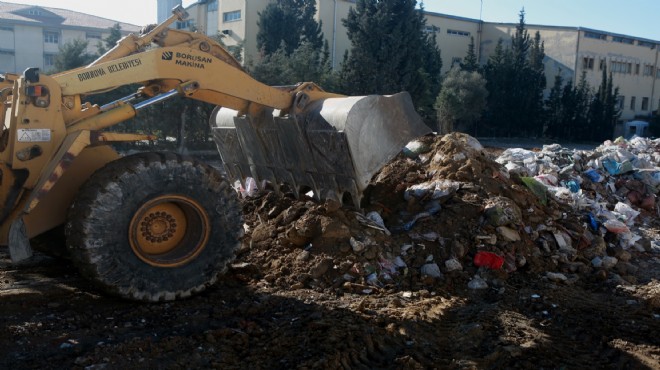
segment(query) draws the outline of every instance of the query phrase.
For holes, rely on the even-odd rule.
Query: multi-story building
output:
[[[59,50],[60,46],[74,39],[88,40],[88,53],[95,54],[98,50],[97,46],[110,34],[110,28],[119,23],[122,33],[139,32],[141,27],[68,10],[4,2],[0,2],[0,72],[19,73],[30,67],[37,67],[47,73],[54,65],[54,59]]]
[[[658,62],[658,49],[659,41],[578,27],[567,27],[536,25],[526,25],[531,37],[539,30],[545,49],[545,68],[548,79],[548,89],[552,86],[556,74],[561,73],[565,80],[577,81],[584,71],[589,85],[595,88],[600,85],[603,67],[613,73],[614,84],[619,87],[621,119],[625,121],[635,117],[649,115],[660,107],[660,66]],[[200,0],[187,8],[191,18],[185,22],[178,23],[176,27],[195,29],[208,35],[223,34],[225,44],[232,46],[240,45],[243,49],[244,60],[255,60],[259,55],[256,44],[259,14],[267,5],[269,1],[227,0]],[[515,32],[517,23],[503,24],[425,11],[428,32],[434,32],[443,57],[443,73],[459,62],[466,54],[471,38],[475,40],[476,52],[481,63],[486,63],[500,38],[507,44]],[[355,0],[317,0],[317,21],[322,21],[322,29],[330,47],[333,66],[337,68],[346,50],[351,48],[343,22]],[[159,0],[159,4],[164,3],[171,7],[172,0]]]

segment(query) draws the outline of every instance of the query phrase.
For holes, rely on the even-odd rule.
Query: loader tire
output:
[[[188,158],[171,153],[141,153],[113,161],[93,174],[81,188],[69,211],[66,229],[67,246],[73,261],[85,276],[111,294],[133,300],[154,302],[178,299],[200,292],[216,282],[219,274],[224,272],[231,261],[243,231],[241,210],[236,193],[217,170]]]

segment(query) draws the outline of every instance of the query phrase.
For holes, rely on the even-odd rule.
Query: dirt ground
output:
[[[643,237],[628,249],[620,247],[619,236],[601,227],[592,229],[585,215],[549,195],[543,199],[529,190],[518,176],[506,174],[493,159],[500,149],[480,149],[469,136],[456,134],[419,139],[426,149],[415,155],[399,155],[374,177],[365,207],[358,212],[332,201],[318,202],[265,191],[243,200],[246,233],[231,268],[218,283],[197,297],[169,303],[141,304],[108,297],[84,280],[68,260],[39,254],[26,264],[12,266],[6,249],[0,249],[0,369],[207,369],[488,369],[499,368],[544,369],[660,369],[660,253],[655,242],[660,240],[660,222],[656,208],[641,210],[634,231]],[[603,194],[598,184],[583,183],[581,187],[591,195]],[[481,263],[485,251],[500,257],[499,264]],[[44,243],[55,248],[62,242],[54,238]]]

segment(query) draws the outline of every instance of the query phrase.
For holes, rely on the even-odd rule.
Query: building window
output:
[[[193,20],[189,19],[188,20],[176,22],[175,28],[180,30],[183,29],[189,29],[191,30],[193,28],[194,24]]]
[[[613,73],[618,73],[631,74],[632,72],[632,63],[620,62],[611,61],[611,69]]]
[[[599,62],[599,71],[603,71],[601,70],[605,69],[606,65],[606,59],[601,58]]]
[[[58,32],[46,31],[44,33],[44,42],[46,43],[50,43],[59,44],[59,34]]]
[[[207,11],[209,12],[218,11],[218,1],[216,0],[211,0],[213,1],[209,1],[207,5]]]
[[[649,98],[647,97],[643,97],[642,99],[641,110],[643,111],[647,111],[648,109]]]
[[[660,79],[660,69],[659,67],[656,71],[656,78],[659,79]]]
[[[447,34],[451,35],[455,35],[459,36],[468,37],[470,36],[470,33],[465,31],[454,30],[448,29],[447,32]]]
[[[40,16],[44,14],[38,9],[29,9],[28,12],[29,16],[30,15]]]
[[[236,11],[227,12],[223,13],[223,22],[228,22],[237,21],[241,19],[241,12],[240,10],[236,10]]]
[[[584,37],[589,38],[595,39],[606,40],[607,38],[608,37],[604,34],[597,33],[593,32],[585,32]]]
[[[86,39],[92,39],[101,40],[102,38],[102,37],[101,33],[95,32],[86,32]]]
[[[640,71],[640,65],[638,62],[635,66],[635,75],[639,75]]]
[[[613,42],[623,43],[626,44],[630,44],[630,45],[634,44],[634,40],[632,39],[627,38],[619,36],[613,36],[612,39]]]
[[[630,109],[633,110],[634,110],[637,108],[635,107],[636,103],[636,97],[632,96],[634,97],[631,97],[630,105]]]
[[[0,26],[0,31],[6,31],[13,32],[14,30],[13,26]]]
[[[647,47],[651,48],[649,49],[654,49],[655,47],[655,43],[644,41],[638,41],[638,46]]]
[[[433,25],[427,25],[424,30],[425,33],[435,33],[440,31],[440,28]]]
[[[619,110],[623,110],[625,106],[625,96],[621,96],[621,95],[617,97],[617,107]]]
[[[51,68],[55,66],[55,55],[53,54],[44,54],[44,68],[47,69]]]
[[[653,76],[654,67],[655,66],[646,64],[644,65],[643,74],[645,76]]]
[[[594,58],[586,57],[584,57],[583,60],[583,69],[588,69],[593,70],[594,64]]]

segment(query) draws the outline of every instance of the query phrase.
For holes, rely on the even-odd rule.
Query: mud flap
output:
[[[10,256],[13,264],[26,260],[33,256],[33,251],[30,245],[24,221],[21,216],[14,221],[12,223],[9,230],[8,243]]]

